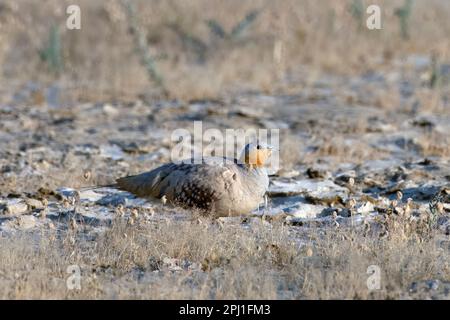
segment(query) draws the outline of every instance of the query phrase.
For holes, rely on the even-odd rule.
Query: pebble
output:
[[[36,226],[36,219],[34,216],[30,215],[23,215],[18,218],[18,224],[20,228],[21,229],[25,230],[30,229]]]
[[[368,214],[374,211],[375,210],[374,206],[371,202],[367,201],[367,202],[360,204],[356,206],[356,212],[363,215]]]
[[[9,215],[18,215],[26,213],[28,210],[28,205],[20,199],[15,199],[7,202],[3,207],[3,213]]]
[[[287,178],[293,178],[299,175],[300,173],[299,171],[295,170],[290,170],[282,169],[275,173],[280,177]]]
[[[26,200],[26,204],[32,209],[42,209],[44,208],[44,204],[39,200],[30,198]]]

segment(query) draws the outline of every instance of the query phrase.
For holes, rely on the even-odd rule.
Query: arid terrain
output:
[[[358,19],[365,19],[365,1],[281,1],[275,4],[270,1],[239,2],[235,1],[78,1],[82,12],[82,30],[65,30],[65,7],[75,1],[48,1],[42,5],[26,0],[0,2],[0,147],[0,299],[322,299],[450,299],[450,24],[450,5],[443,1],[415,1],[409,8],[408,1],[377,1],[383,12],[383,30],[366,30]],[[212,218],[151,199],[140,199],[112,188],[91,189],[87,187],[113,183],[116,178],[149,170],[170,161],[173,131],[180,128],[192,131],[194,121],[202,121],[203,129],[280,129],[279,168],[271,170],[267,206],[241,217]],[[74,268],[79,271],[80,288],[71,288]],[[375,268],[379,286],[371,287]]]

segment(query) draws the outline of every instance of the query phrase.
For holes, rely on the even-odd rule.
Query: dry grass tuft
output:
[[[67,87],[67,95],[88,100],[108,100],[139,95],[162,95],[159,85],[148,78],[149,59],[161,77],[168,95],[174,98],[195,99],[216,97],[232,89],[272,92],[279,89],[293,89],[291,83],[280,82],[284,73],[295,72],[299,65],[309,65],[314,75],[324,72],[347,73],[370,71],[403,56],[413,53],[438,56],[440,61],[448,61],[449,6],[445,1],[415,2],[408,17],[409,38],[403,37],[396,10],[404,4],[402,0],[372,2],[382,7],[383,31],[370,31],[363,26],[366,16],[355,16],[349,1],[330,2],[305,0],[276,2],[264,0],[253,1],[248,3],[198,0],[187,4],[183,1],[158,2],[134,1],[136,25],[134,35],[129,31],[132,22],[121,0],[94,2],[83,0],[78,2],[82,10],[82,28],[79,32],[65,29],[65,6],[73,3],[69,1],[48,1],[42,4],[31,1],[4,1],[0,13],[0,64],[2,68],[0,81],[24,83],[30,80],[45,83],[53,83],[56,79]],[[256,11],[260,13],[235,36],[227,35],[249,14]],[[211,21],[225,31],[226,37],[212,31]],[[136,49],[136,31],[143,40],[145,48]],[[145,54],[147,63],[143,63],[141,54]],[[52,34],[56,30],[56,36],[51,44]],[[52,54],[41,54],[50,48]],[[32,75],[31,79],[20,75]],[[390,102],[380,100],[383,105]],[[59,71],[54,73],[55,64]]]
[[[33,237],[23,234],[7,239],[1,239],[3,249],[0,253],[0,298],[126,298],[213,299],[338,298],[400,298],[407,294],[410,282],[425,279],[447,279],[450,275],[448,251],[440,249],[434,237],[424,237],[418,242],[410,238],[392,236],[379,238],[356,230],[332,229],[308,236],[307,245],[300,245],[288,235],[293,230],[280,223],[269,224],[259,219],[252,220],[248,229],[244,229],[237,225],[218,224],[214,221],[204,220],[200,223],[196,220],[181,222],[174,221],[156,224],[141,222],[131,225],[118,217],[110,229],[92,239],[86,239],[76,230],[43,232]],[[65,285],[67,267],[74,264],[79,265],[82,271],[81,290],[68,290]],[[366,271],[369,265],[378,265],[382,271],[381,290],[369,291],[366,285],[367,276]],[[400,231],[390,227],[391,236]],[[170,271],[170,265],[176,265],[178,271]],[[80,224],[79,231],[85,227]]]

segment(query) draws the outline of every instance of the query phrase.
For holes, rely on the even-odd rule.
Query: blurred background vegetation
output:
[[[50,95],[35,88],[55,88],[64,93],[63,102],[70,102],[166,98],[187,100],[214,99],[234,92],[255,91],[273,94],[288,94],[316,80],[322,73],[349,74],[388,69],[397,61],[414,54],[430,57],[434,63],[427,77],[431,87],[439,81],[438,64],[449,60],[450,2],[443,0],[391,0],[387,1],[343,0],[337,1],[315,0],[255,0],[251,1],[229,0],[150,0],[146,1],[120,0],[101,1],[79,0],[59,1],[1,0],[0,8],[0,90],[28,86],[34,88],[31,103],[38,104]],[[367,18],[366,7],[371,4],[379,4],[382,12],[382,30],[369,30],[364,26]],[[67,30],[66,25],[66,7],[75,3],[81,7],[81,30]],[[307,77],[300,82],[295,80],[306,65]]]

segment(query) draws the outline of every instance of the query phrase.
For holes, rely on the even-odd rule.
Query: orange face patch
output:
[[[259,167],[263,166],[265,161],[264,156],[263,157],[262,152],[257,152],[256,161],[256,165]]]
[[[269,158],[271,154],[271,150],[265,149],[261,150],[252,150],[247,154],[246,154],[244,159],[246,164],[254,166],[260,167],[264,166],[265,162]]]
[[[270,156],[271,152],[270,150],[258,150],[256,153],[256,166],[260,167],[264,166],[264,165],[266,161]]]

